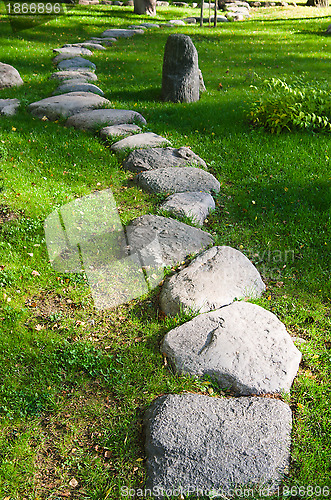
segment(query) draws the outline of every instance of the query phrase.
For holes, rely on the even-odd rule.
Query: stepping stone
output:
[[[206,164],[199,156],[192,152],[190,148],[186,147],[182,147],[178,149],[168,147],[164,148],[151,148],[144,150],[138,150],[131,152],[127,159],[123,163],[124,168],[133,172],[139,172],[156,169],[192,165],[200,166],[203,168],[207,168]]]
[[[142,25],[132,25],[128,26],[128,29],[146,29],[146,26]]]
[[[139,148],[147,148],[164,145],[170,144],[170,141],[163,137],[151,132],[143,133],[134,135],[121,140],[117,142],[111,146],[111,150],[115,151],[119,151],[130,148],[132,149]]]
[[[170,278],[163,286],[160,296],[161,309],[167,314],[173,316],[177,315],[182,309],[186,311],[193,310],[202,313],[211,311],[232,303],[235,299],[252,298],[257,298],[264,292],[265,286],[258,271],[245,255],[239,251],[227,246],[216,246],[207,250],[191,262],[189,266]]]
[[[136,177],[136,181],[140,187],[149,192],[158,193],[166,193],[170,194],[174,193],[192,191],[199,191],[208,192],[213,191],[218,192],[220,189],[220,184],[216,178],[211,174],[198,168],[192,167],[171,167],[169,168],[160,168],[156,170],[142,172]]]
[[[75,79],[80,78],[78,79],[83,79],[87,81],[97,81],[98,78],[96,74],[90,71],[78,70],[76,71],[72,70],[70,71],[58,71],[52,74],[50,78],[53,79],[64,80]]]
[[[69,57],[71,57],[83,55],[87,55],[89,56],[93,54],[89,49],[79,46],[81,47],[75,46],[66,46],[66,45],[61,48],[53,49],[53,53],[54,52],[58,54],[66,55]]]
[[[66,53],[61,53],[54,57],[52,61],[55,64],[57,64],[61,62],[62,61],[72,59],[74,56],[69,53],[68,53],[64,52]],[[93,55],[93,54],[89,49],[90,54],[88,55]],[[86,48],[85,50],[87,50]]]
[[[160,208],[174,215],[183,217],[184,216],[192,219],[194,223],[202,226],[210,210],[215,209],[215,201],[209,193],[199,192],[187,192],[185,193],[176,193],[167,198]]]
[[[0,99],[0,114],[6,116],[14,116],[16,113],[20,105],[20,100],[13,98],[15,99]]]
[[[144,423],[146,440],[145,445],[147,460],[147,477],[145,488],[164,493],[157,498],[163,498],[166,492],[168,498],[177,498],[192,494],[200,497],[199,491],[221,493],[207,498],[232,498],[236,487],[241,491],[251,491],[253,486],[262,488],[265,484],[266,491],[277,492],[277,488],[289,468],[292,419],[290,407],[283,402],[275,399],[254,397],[228,398],[214,398],[198,394],[169,394],[158,397],[145,413]]]
[[[297,373],[301,359],[301,353],[295,346],[283,323],[272,313],[257,305],[246,302],[240,301],[212,312],[199,315],[192,320],[170,331],[165,337],[160,350],[179,374],[188,374],[198,377],[210,376],[219,383],[220,387],[230,389],[238,395],[246,395],[289,392],[294,378]]]
[[[70,44],[66,44],[65,43],[64,48],[75,47],[80,47],[92,50],[107,50],[101,44],[94,42],[96,43],[88,42],[82,42],[80,43]]]
[[[24,83],[18,71],[12,66],[8,64],[2,63],[0,61],[0,90],[6,88],[8,88],[16,86],[20,86]]]
[[[102,90],[97,86],[93,84],[86,82],[82,81],[78,81],[78,82],[73,80],[73,81],[68,83],[64,83],[57,88],[53,93],[53,95],[56,95],[65,93],[76,92],[89,92],[103,96],[104,94]]]
[[[115,109],[100,109],[92,111],[79,113],[67,120],[66,126],[73,126],[78,129],[91,130],[98,128],[104,128],[105,126],[132,123],[138,121],[143,124],[146,125],[146,120],[137,112],[129,110]]]
[[[131,135],[136,132],[140,133],[141,129],[138,125],[132,124],[119,124],[121,125],[116,125],[105,127],[104,128],[100,130],[100,136],[105,139],[110,138],[114,138],[114,137]]]
[[[96,65],[88,60],[81,57],[74,57],[74,58],[61,61],[58,65],[58,69],[61,70],[75,70],[76,67],[79,71],[79,69],[84,68],[91,68],[95,70],[96,69]]]
[[[213,239],[211,235],[201,230],[169,218],[149,214],[134,219],[126,228],[127,237],[129,242],[130,254],[139,253],[144,266],[158,268],[162,270],[162,279],[163,277],[163,267],[168,266],[173,266],[183,262],[188,255],[198,253],[213,243]]]
[[[103,106],[110,105],[110,102],[105,98],[89,92],[71,92],[63,95],[49,97],[29,105],[28,108],[32,115],[42,119],[45,115],[50,120],[56,120],[60,118],[65,118],[83,111],[94,110]]]
[[[145,30],[141,29],[106,29],[101,35],[101,37],[106,38],[113,38],[111,37],[118,38],[128,38],[133,36],[136,34],[143,34]]]

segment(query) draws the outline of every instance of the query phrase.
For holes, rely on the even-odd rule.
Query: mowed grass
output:
[[[145,409],[159,394],[192,391],[220,397],[228,395],[227,389],[173,374],[165,364],[158,346],[165,333],[188,318],[166,318],[158,309],[158,290],[111,311],[96,312],[85,275],[56,273],[49,264],[43,228],[44,219],[55,209],[79,197],[111,187],[124,225],[143,213],[157,213],[160,197],[152,197],[136,188],[132,175],[121,170],[121,163],[95,135],[65,128],[62,124],[33,119],[25,109],[26,104],[50,95],[57,84],[48,78],[53,70],[51,49],[94,36],[109,27],[125,27],[146,19],[133,15],[130,8],[99,6],[74,8],[66,15],[25,31],[13,33],[6,17],[1,17],[0,61],[15,65],[26,83],[23,87],[0,91],[0,98],[17,97],[24,103],[17,117],[0,119],[0,184],[1,188],[0,295],[1,310],[0,401],[1,422],[0,445],[0,499],[120,499],[122,487],[142,488],[145,477],[142,420]],[[160,99],[163,49],[172,27],[149,31],[130,40],[121,40],[103,52],[95,52],[90,59],[97,65],[98,83],[115,107],[136,110],[147,118],[147,130],[165,135],[175,147],[189,146],[206,161],[209,169],[221,182],[221,192],[216,198],[216,210],[209,216],[205,228],[215,236],[216,243],[237,247],[256,264],[268,287],[259,304],[275,313],[288,327],[304,357],[290,396],[284,396],[293,410],[292,461],[284,486],[306,488],[303,496],[293,489],[292,497],[323,497],[315,487],[330,487],[330,369],[331,365],[330,242],[331,184],[330,135],[297,133],[274,136],[249,126],[247,118],[251,102],[258,97],[260,79],[299,75],[308,81],[328,79],[330,66],[330,39],[324,33],[331,20],[331,10],[300,7],[254,9],[249,22],[220,24],[217,29],[193,26],[175,28],[191,36],[198,50],[200,65],[207,89],[199,102],[190,104],[163,103]],[[159,8],[157,22],[197,14],[196,9]]]

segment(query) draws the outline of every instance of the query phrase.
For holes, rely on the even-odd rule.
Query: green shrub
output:
[[[262,82],[266,92],[253,105],[249,115],[249,119],[252,124],[256,126],[260,126],[268,130],[272,133],[279,133],[285,130],[303,129],[318,132],[331,132],[331,92],[326,83],[317,82],[307,83],[297,79],[290,83],[277,78],[273,78]],[[259,90],[256,86],[251,88]]]

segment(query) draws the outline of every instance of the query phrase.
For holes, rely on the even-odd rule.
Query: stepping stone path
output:
[[[161,206],[162,209],[173,215],[178,216],[191,218],[195,224],[202,226],[210,210],[215,209],[215,201],[209,193],[199,192],[186,192],[184,193],[177,193],[168,197],[166,201]]]
[[[16,86],[20,86],[24,83],[18,71],[12,66],[8,64],[2,63],[0,61],[0,90],[6,88],[14,87]]]
[[[117,142],[111,146],[111,150],[115,151],[120,151],[124,149],[146,148],[170,144],[170,142],[165,138],[151,132],[147,132],[149,133],[144,133],[135,135],[121,140]]]
[[[192,167],[173,167],[169,168],[160,168],[156,170],[141,172],[136,178],[137,184],[145,190],[154,193],[175,193],[193,191],[211,192],[212,191],[219,192],[220,188],[220,182],[211,174],[198,168]]]
[[[289,390],[298,368],[301,356],[282,323],[271,313],[254,304],[234,300],[260,296],[266,288],[257,270],[241,252],[229,247],[214,246],[212,235],[171,218],[148,214],[132,221],[126,228],[126,239],[121,239],[120,255],[129,255],[142,266],[151,288],[155,288],[164,279],[164,266],[180,266],[178,272],[164,282],[160,294],[160,307],[166,314],[175,315],[182,310],[197,310],[200,315],[165,334],[161,349],[176,371],[198,377],[209,375],[225,388],[230,388],[242,397],[218,398],[193,394],[165,395],[156,399],[145,414],[147,469],[147,488],[156,488],[161,492],[193,493],[192,486],[206,492],[215,489],[225,498],[235,484],[241,488],[268,484],[268,495],[278,486],[288,469],[290,449],[291,411],[288,405],[276,399],[246,396],[253,394],[277,393]],[[128,147],[145,148],[133,150],[123,162],[123,167],[133,172],[138,185],[150,192],[171,194],[160,208],[178,216],[192,217],[195,223],[202,225],[210,209],[216,207],[211,193],[220,191],[220,183],[207,169],[206,163],[187,147],[154,147],[159,140],[166,146],[167,140],[151,132],[131,135],[142,131],[136,122],[147,126],[144,116],[132,110],[110,109],[110,102],[101,96],[103,90],[88,82],[97,81],[97,75],[84,67],[96,68],[94,64],[81,57],[94,50],[104,50],[120,38],[129,38],[160,25],[142,22],[141,28],[105,30],[99,37],[55,49],[57,69],[50,77],[61,82],[55,92],[66,92],[29,104],[30,113],[42,119],[68,118],[65,125],[85,130],[100,130],[101,138],[132,135],[112,146],[115,151]],[[0,87],[23,84],[16,69],[0,63]],[[9,114],[20,102],[16,99],[1,99],[0,113]],[[186,267],[185,258],[195,254],[200,254]],[[111,304],[111,297],[106,297],[105,303]]]
[[[219,383],[221,387],[228,387],[238,395],[245,395],[288,392],[298,369],[301,358],[301,354],[295,346],[285,327],[274,314],[254,304],[243,302],[235,302],[230,305],[206,314],[201,314],[190,321],[168,332],[164,339],[161,350],[168,359],[177,372],[201,377],[208,375]]]
[[[71,92],[68,93],[43,99],[40,101],[30,104],[28,110],[35,116],[41,118],[45,116],[50,120],[56,120],[60,118],[66,118],[77,113],[102,107],[106,105],[110,105],[110,102],[106,99],[90,92]]]
[[[92,111],[78,113],[68,119],[66,123],[67,126],[73,126],[76,128],[86,130],[90,130],[111,125],[125,124],[135,122],[137,121],[145,125],[146,121],[140,113],[130,110],[108,109],[99,109]]]
[[[172,491],[179,499],[181,494],[194,493],[198,490],[206,492],[214,490],[220,495],[210,498],[228,498],[234,487],[251,489],[254,485],[258,487],[267,483],[271,492],[275,490],[288,470],[290,454],[291,411],[288,405],[278,400],[265,398],[248,397],[221,399],[195,394],[168,395],[158,397],[146,412],[144,421],[146,440],[145,446],[147,458],[147,477],[146,488],[167,492],[169,499]]]
[[[161,309],[167,314],[174,316],[179,314],[181,310],[187,311],[192,310],[202,313],[218,309],[231,303],[236,299],[249,298],[257,298],[264,292],[265,286],[258,271],[245,255],[239,251],[227,246],[215,246],[206,251],[194,260],[189,266],[167,280],[162,289],[160,300]]]
[[[162,168],[175,167],[191,165],[201,166],[203,168],[207,168],[206,163],[199,156],[192,152],[190,148],[186,147],[182,147],[178,149],[167,147],[165,148],[150,148],[144,151],[136,150],[138,151],[133,151],[123,163],[124,168],[133,172],[138,173],[144,171],[152,170]]]

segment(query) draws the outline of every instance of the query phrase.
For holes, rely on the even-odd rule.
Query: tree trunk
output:
[[[134,13],[137,14],[146,14],[151,16],[155,16],[156,14],[156,0],[134,0]]]
[[[306,5],[308,6],[323,7],[329,7],[329,0],[307,0],[307,1]]]

